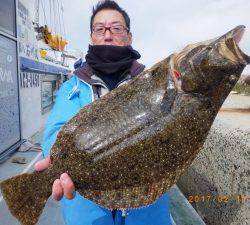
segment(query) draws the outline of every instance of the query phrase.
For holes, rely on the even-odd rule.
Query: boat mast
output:
[[[39,7],[40,3],[39,5],[40,1],[41,0],[35,0],[35,19],[34,17],[35,21],[34,21],[38,26],[39,24]]]

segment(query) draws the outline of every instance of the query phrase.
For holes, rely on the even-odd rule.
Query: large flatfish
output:
[[[186,46],[180,53],[173,54],[142,73],[126,84],[105,95],[100,99],[85,107],[66,124],[62,128],[58,134],[57,139],[51,150],[52,164],[46,171],[20,175],[1,182],[1,190],[12,214],[24,225],[32,225],[36,223],[51,192],[53,181],[66,171],[74,182],[77,191],[85,197],[104,207],[111,209],[121,209],[142,207],[153,203],[176,182],[183,172],[187,169],[201,149],[216,115],[221,106],[240,76],[245,66],[250,63],[250,58],[241,51],[238,45],[245,28],[244,26],[239,26],[217,39]]]

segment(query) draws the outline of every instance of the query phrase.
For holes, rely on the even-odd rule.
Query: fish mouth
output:
[[[238,44],[239,44],[244,34],[246,28],[244,25],[240,25],[231,30],[223,35],[214,39],[189,45],[184,48],[181,52],[177,54],[173,54],[170,61],[170,73],[171,77],[174,82],[175,89],[180,93],[184,91],[188,92],[196,90],[201,90],[200,85],[196,78],[195,74],[199,74],[203,78],[199,78],[207,81],[203,84],[204,88],[206,82],[210,82],[206,77],[205,72],[201,69],[199,65],[199,60],[195,67],[193,61],[196,55],[201,57],[206,57],[211,61],[211,65],[206,63],[206,66],[214,66],[214,70],[219,70],[220,66],[222,71],[223,69],[228,72],[225,74],[231,75],[235,71],[241,70],[239,69],[244,67],[248,64],[250,64],[250,56],[246,55],[240,48]],[[189,72],[194,75],[190,77],[186,71],[190,71]],[[214,56],[214,59],[208,57],[210,55]],[[237,72],[238,75],[242,74]],[[219,62],[222,65],[218,65]]]
[[[250,56],[249,56],[242,51],[239,46],[239,44],[244,34],[246,28],[244,25],[240,25],[228,32],[224,35],[215,41],[216,42],[222,43],[219,50],[220,54],[223,55],[230,60],[236,62],[240,62],[246,65],[250,63]]]
[[[240,25],[238,26],[232,30],[232,37],[237,44],[239,44],[244,34],[246,27],[244,25]]]

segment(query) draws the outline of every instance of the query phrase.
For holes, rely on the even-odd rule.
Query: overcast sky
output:
[[[147,66],[151,66],[156,62],[174,52],[182,49],[187,44],[205,40],[216,37],[241,24],[245,25],[247,28],[240,45],[243,51],[250,54],[250,0],[179,0],[145,0],[141,1],[121,0],[116,1],[127,11],[131,19],[131,29],[133,36],[133,47],[140,52],[142,56],[140,61]],[[81,49],[85,54],[87,50],[89,42],[89,24],[92,8],[98,1],[92,0],[62,0],[64,11],[65,26],[67,34],[67,39],[69,40],[68,49]]]

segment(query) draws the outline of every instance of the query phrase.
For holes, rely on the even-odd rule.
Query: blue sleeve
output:
[[[45,126],[45,129],[43,137],[42,146],[43,156],[46,157],[48,156],[53,145],[60,130],[67,121],[69,121],[80,109],[79,99],[76,97],[72,99],[68,98],[69,94],[73,87],[72,82],[75,78],[71,78],[71,79],[65,82],[58,91],[56,95],[55,105],[54,106],[49,116]]]

